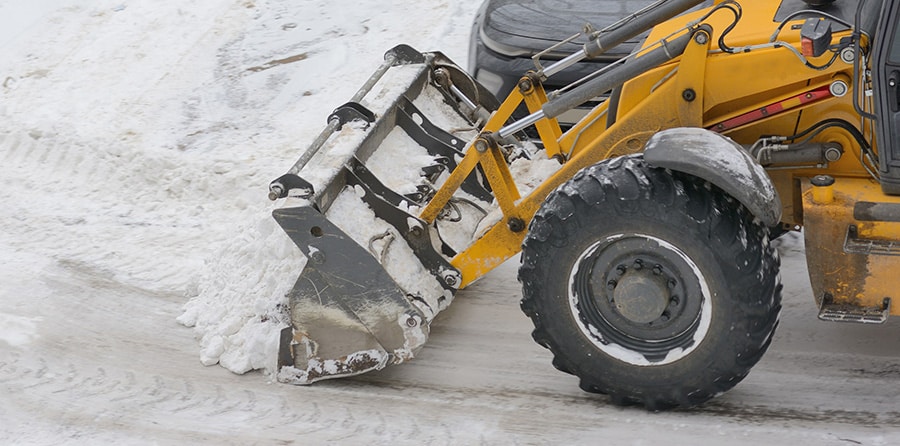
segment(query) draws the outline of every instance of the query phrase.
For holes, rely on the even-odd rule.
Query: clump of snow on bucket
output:
[[[185,326],[193,327],[200,340],[201,362],[206,365],[218,364],[237,374],[261,368],[271,373],[275,368],[281,329],[288,326],[287,301],[286,295],[306,262],[305,258],[278,226],[267,210],[248,216],[246,224],[238,228],[234,238],[210,259],[203,275],[198,279],[193,296],[185,306],[183,314],[176,319]]]
[[[390,189],[399,194],[407,194],[417,192],[416,186],[425,183],[421,173],[423,167],[435,164],[435,156],[429,154],[425,148],[421,146],[400,127],[396,127],[386,136],[382,145],[384,149],[376,151],[366,162],[367,167]]]
[[[376,215],[370,207],[362,201],[361,196],[364,192],[357,188],[347,188],[338,195],[326,216],[349,236],[360,246],[374,250],[373,255],[384,260],[383,268],[402,289],[411,294],[418,296],[429,305],[421,308],[429,322],[437,312],[447,307],[452,299],[452,295],[448,295],[435,278],[422,264],[397,229]]]
[[[510,170],[521,196],[524,197],[528,195],[536,188],[544,183],[546,179],[555,173],[560,169],[561,165],[557,160],[548,158],[545,151],[537,149],[534,144],[528,141],[521,142],[524,152],[529,153],[529,158],[523,157],[518,158],[510,163]]]

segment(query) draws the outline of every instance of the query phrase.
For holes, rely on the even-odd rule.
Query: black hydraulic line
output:
[[[868,0],[861,0],[858,5],[855,13],[854,20],[855,25],[853,35],[853,41],[855,56],[853,61],[854,75],[854,85],[861,86],[863,77],[860,62],[863,54],[861,46],[861,41],[863,34],[861,16],[862,18],[862,12]],[[873,120],[879,119],[876,115],[865,110],[859,102],[859,96],[855,95],[853,102],[854,109],[861,117]],[[870,45],[871,47],[871,39],[869,39]]]
[[[718,41],[719,48],[724,52],[729,53],[734,53],[734,49],[725,44],[725,37],[735,28],[742,18],[742,10],[741,5],[732,1],[728,1],[720,4],[713,10],[726,9],[734,14],[734,21],[731,22],[720,35]]]
[[[874,162],[878,162],[878,156],[874,152],[862,133],[854,126],[845,120],[836,118],[832,118],[819,122],[803,131],[797,134],[784,138],[792,142],[804,137],[801,143],[806,143],[823,131],[828,128],[834,127],[838,127],[848,132],[856,141],[859,144],[860,148],[867,156],[872,157]]]

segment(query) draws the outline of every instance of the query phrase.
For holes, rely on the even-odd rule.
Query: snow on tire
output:
[[[550,195],[535,216],[524,243],[519,278],[523,286],[522,309],[534,322],[533,338],[554,353],[553,365],[580,378],[583,390],[608,394],[616,404],[640,404],[651,410],[699,404],[739,383],[768,348],[780,311],[781,291],[778,254],[769,242],[768,229],[758,221],[741,204],[716,187],[696,177],[647,166],[640,154],[601,162],[582,171]]]

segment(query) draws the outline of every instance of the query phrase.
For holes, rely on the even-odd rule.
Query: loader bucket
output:
[[[356,95],[332,114],[325,129],[287,173],[270,184],[270,199],[285,199],[272,215],[308,260],[288,297],[291,326],[282,331],[278,362],[280,382],[307,384],[324,379],[358,374],[410,360],[425,343],[433,316],[449,305],[460,282],[460,273],[448,261],[474,238],[475,227],[493,198],[476,171],[467,178],[441,220],[429,224],[417,217],[442,180],[458,164],[468,141],[477,134],[478,121],[497,108],[496,98],[440,53],[420,53],[402,44],[385,54],[385,61]],[[464,96],[478,101],[460,101],[450,87],[463,90]]]

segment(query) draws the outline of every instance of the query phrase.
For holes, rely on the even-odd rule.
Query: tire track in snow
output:
[[[222,382],[205,384],[200,376],[182,381],[160,375],[103,368],[89,368],[72,362],[60,367],[47,365],[47,359],[38,360],[39,364],[30,364],[28,357],[0,363],[0,380],[18,409],[38,418],[61,419],[64,426],[76,426],[83,423],[113,429],[124,424],[130,429],[144,429],[152,432],[157,423],[170,430],[189,429],[197,419],[217,429],[225,429],[230,425],[254,426],[261,431],[267,431],[265,438],[286,434],[337,441],[362,438],[400,439],[397,444],[454,444],[456,428],[446,425],[428,428],[420,427],[413,418],[403,420],[401,424],[396,417],[388,421],[378,404],[370,404],[372,396],[359,395],[359,388],[346,393],[332,387],[323,392],[307,388],[300,389],[290,386],[268,385],[265,393],[259,393],[258,384],[250,383],[255,389],[228,390]],[[239,381],[243,387],[253,376],[225,375],[232,389]],[[293,400],[283,394],[312,394]],[[405,416],[414,417],[414,411],[406,411]],[[317,396],[320,401],[308,401],[311,396]],[[360,401],[360,405],[346,404],[354,400]]]
[[[327,415],[315,404],[310,405],[303,399],[290,401],[282,394],[299,390],[291,386],[268,385],[260,375],[236,376],[216,368],[202,368],[193,360],[192,340],[179,339],[190,333],[183,329],[165,333],[144,329],[130,331],[114,323],[123,316],[118,311],[150,316],[151,327],[169,319],[166,315],[154,315],[149,310],[158,304],[159,297],[101,278],[85,288],[77,279],[65,284],[55,277],[54,305],[65,305],[60,300],[72,299],[71,291],[85,290],[92,295],[75,298],[79,303],[68,308],[79,316],[79,321],[54,318],[47,321],[57,335],[43,341],[26,356],[16,352],[0,364],[0,381],[18,406],[41,417],[62,419],[65,425],[76,425],[108,418],[113,427],[123,424],[150,429],[154,423],[188,431],[192,426],[188,421],[171,423],[170,416],[176,412],[184,420],[203,419],[224,430],[229,423],[256,424],[268,428],[291,426],[291,431],[319,432],[324,436],[332,438],[334,429],[345,432],[349,429],[343,422],[339,403],[328,403]],[[92,342],[78,343],[76,353],[61,345],[68,339],[89,339],[102,330],[119,341],[108,346]],[[182,349],[174,360],[157,361],[174,345],[180,345]],[[99,366],[92,359],[99,356],[116,357],[114,364]],[[377,430],[384,427],[353,426],[352,432]],[[365,412],[360,416],[367,420],[372,414]],[[260,387],[270,392],[259,393]]]
[[[373,443],[414,444],[492,443],[498,431],[509,444],[526,444],[580,430],[587,426],[602,426],[642,417],[645,412],[607,407],[605,399],[579,393],[561,373],[559,384],[547,384],[543,371],[536,370],[529,388],[516,381],[504,387],[494,382],[443,382],[428,379],[432,371],[480,349],[478,344],[460,342],[450,329],[437,334],[443,343],[457,345],[452,349],[435,348],[418,361],[386,373],[310,387],[295,387],[267,383],[259,373],[236,377],[217,368],[202,368],[184,358],[192,357],[192,344],[181,339],[186,331],[133,330],[133,339],[127,339],[115,323],[116,311],[146,315],[140,325],[154,328],[165,319],[147,310],[159,305],[157,296],[111,282],[87,288],[75,281],[69,284],[82,293],[72,295],[63,283],[60,295],[47,303],[52,307],[64,305],[67,299],[86,300],[76,310],[84,324],[53,320],[47,321],[65,336],[36,344],[27,357],[17,351],[0,362],[0,382],[11,401],[25,413],[40,419],[58,417],[64,427],[91,426],[104,432],[122,430],[144,436],[164,435],[162,426],[173,432],[196,432],[198,419],[209,430],[227,434],[224,442],[239,443],[242,439],[235,426],[254,426],[256,440],[294,438],[334,441],[368,439]],[[814,426],[856,425],[876,427],[897,425],[897,414],[862,408],[840,412],[829,406],[800,408],[778,406],[793,395],[782,387],[762,393],[763,402],[752,394],[766,387],[749,379],[751,385],[717,399],[709,405],[689,413],[660,414],[652,418],[663,425],[671,418],[679,422],[775,424],[788,422]],[[450,313],[461,332],[484,330],[486,326],[478,313],[489,319],[500,316],[484,298],[470,309],[467,301],[478,293],[473,291],[456,304],[467,310],[464,315]],[[784,365],[788,373],[815,360],[826,372],[825,382],[841,382],[859,372],[847,367],[842,357],[829,360],[800,358],[800,364]],[[105,330],[117,341],[108,347],[87,345],[77,354],[55,346],[61,341],[89,336],[95,330]],[[527,351],[531,340],[498,339],[510,351]],[[506,373],[506,362],[486,366],[501,384]],[[562,410],[571,415],[565,420],[555,420],[550,428],[540,419]],[[875,373],[876,378],[865,383],[875,389],[892,375]],[[98,365],[93,358],[103,350],[113,361]],[[763,364],[759,381],[770,381],[773,372]],[[493,427],[471,428],[473,415]],[[471,368],[462,364],[455,373],[470,374]],[[798,358],[774,356],[778,364]],[[131,298],[121,303],[124,289]],[[494,320],[503,327],[507,322]],[[809,377],[797,376],[799,382]]]

